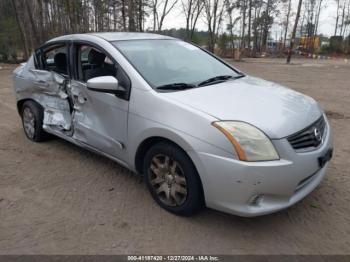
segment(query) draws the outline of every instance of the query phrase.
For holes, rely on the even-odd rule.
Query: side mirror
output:
[[[102,77],[97,77],[89,79],[87,82],[87,88],[90,90],[98,92],[109,93],[120,95],[124,94],[126,91],[125,87],[120,86],[118,81],[115,77],[111,76],[100,76]]]

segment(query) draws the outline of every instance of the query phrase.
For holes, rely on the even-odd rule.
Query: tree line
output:
[[[32,51],[48,39],[63,34],[92,32],[99,31],[128,31],[168,33],[172,30],[165,30],[164,25],[172,12],[182,13],[181,20],[176,22],[184,26],[181,37],[188,41],[199,42],[213,52],[224,32],[226,38],[224,45],[246,51],[253,55],[267,51],[272,27],[278,28],[278,35],[273,37],[279,39],[284,49],[290,47],[293,43],[293,35],[312,37],[319,35],[320,17],[321,12],[330,5],[334,5],[336,9],[334,35],[343,37],[343,39],[349,35],[350,23],[350,0],[204,0],[0,0],[0,59],[7,60],[17,57],[20,50],[24,58],[28,57]],[[197,29],[199,22],[206,25],[205,34],[200,35]]]

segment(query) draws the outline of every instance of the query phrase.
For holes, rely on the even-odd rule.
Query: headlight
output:
[[[212,125],[217,128],[229,139],[238,155],[239,159],[243,161],[261,161],[278,160],[279,156],[269,138],[261,131],[255,127],[249,124],[243,122],[233,121],[221,121],[219,122],[213,122]]]

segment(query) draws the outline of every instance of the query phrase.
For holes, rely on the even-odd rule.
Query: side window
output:
[[[78,74],[78,80],[85,82],[92,78],[102,76],[112,76],[117,77],[117,67],[107,55],[101,51],[93,47],[85,45],[78,46],[77,58]]]
[[[78,45],[77,48],[77,76],[80,81],[86,82],[90,79],[95,77],[106,76],[113,76],[117,78],[120,85],[129,90],[131,85],[130,81],[128,77],[122,68],[116,63],[106,54],[102,51],[94,47],[87,45]]]
[[[42,59],[42,69],[45,70],[49,71],[53,71],[60,74],[67,75],[68,75],[68,57],[67,46],[65,45],[53,45],[55,46],[50,46],[43,50]]]

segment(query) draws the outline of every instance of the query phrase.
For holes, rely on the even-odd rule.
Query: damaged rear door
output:
[[[68,98],[68,92],[67,88],[68,84],[68,80],[55,73],[52,73],[52,78],[53,80],[49,86],[55,86],[57,89],[50,96],[45,99],[46,105],[44,111],[43,128],[47,130],[49,129],[53,131],[58,131],[63,132],[67,135],[71,135],[72,130],[71,127],[72,119],[70,106]]]
[[[69,74],[68,47],[68,43],[58,43],[45,46],[35,51],[35,57],[34,55],[36,68],[29,69],[29,73],[33,75],[33,95],[38,102],[43,106],[44,110],[43,129],[52,133],[63,133],[66,135],[72,135],[72,120],[71,113],[72,113],[69,95],[70,90],[69,89],[70,79]]]

